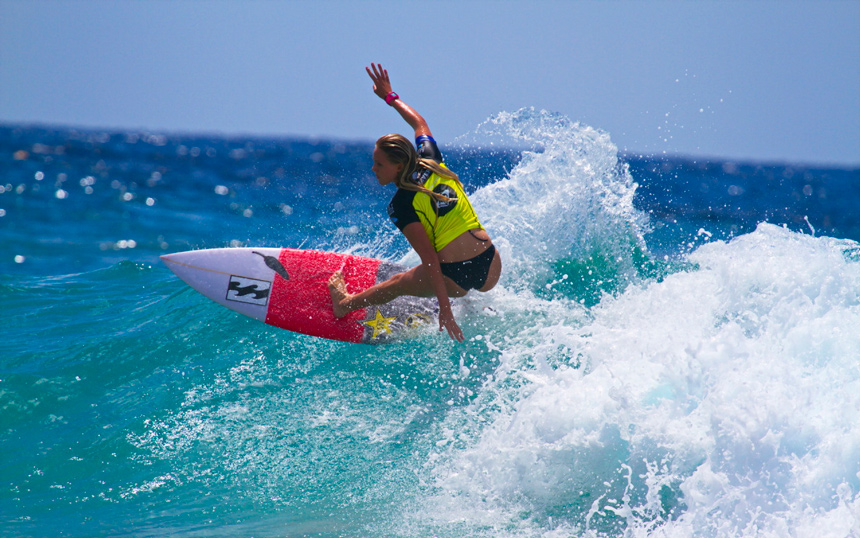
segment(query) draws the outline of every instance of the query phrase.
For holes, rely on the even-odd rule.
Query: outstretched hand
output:
[[[442,309],[439,314],[439,331],[446,329],[451,338],[461,343],[465,340],[464,334],[456,322],[450,309]]]
[[[379,64],[372,63],[370,67],[366,67],[366,71],[374,83],[373,90],[376,95],[383,99],[385,99],[388,94],[392,92],[392,88],[387,70],[385,69]]]

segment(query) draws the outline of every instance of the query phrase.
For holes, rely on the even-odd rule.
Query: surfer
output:
[[[408,139],[398,134],[385,135],[377,140],[373,153],[373,171],[381,185],[395,184],[397,190],[388,207],[389,217],[404,235],[421,259],[421,264],[355,295],[348,294],[342,272],[338,271],[328,280],[335,316],[342,317],[351,311],[373,305],[383,304],[403,295],[427,297],[436,295],[439,306],[439,331],[446,330],[453,339],[462,343],[464,336],[453,315],[449,298],[465,296],[469,290],[488,291],[497,284],[501,273],[501,258],[467,198],[457,175],[445,166],[440,152],[425,119],[393,92],[387,70],[373,63],[366,70],[373,82],[373,92],[395,109],[414,131],[417,150]]]

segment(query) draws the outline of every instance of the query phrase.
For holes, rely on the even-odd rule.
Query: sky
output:
[[[395,91],[425,117],[440,144],[469,133],[494,114],[529,107],[548,110],[606,132],[623,153],[860,166],[860,0],[778,1],[490,1],[200,0],[0,0],[0,122],[225,135],[321,137],[368,142],[387,132],[410,133],[400,118],[374,95],[364,66],[379,61],[389,70]]]

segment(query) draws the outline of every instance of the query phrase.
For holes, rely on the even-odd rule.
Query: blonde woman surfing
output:
[[[380,65],[372,64],[366,70],[373,82],[373,92],[395,109],[414,131],[417,150],[407,138],[397,134],[386,135],[377,140],[373,153],[373,171],[381,185],[395,184],[397,190],[388,206],[389,217],[404,235],[421,259],[421,264],[355,295],[347,294],[343,273],[337,272],[330,278],[329,285],[335,316],[342,317],[351,311],[373,305],[384,304],[402,295],[427,297],[436,295],[439,306],[439,331],[445,329],[453,339],[462,343],[464,336],[453,315],[449,298],[465,296],[471,288],[483,292],[493,288],[499,280],[502,266],[500,257],[467,198],[457,175],[445,167],[440,151],[424,118],[392,91],[388,72]]]

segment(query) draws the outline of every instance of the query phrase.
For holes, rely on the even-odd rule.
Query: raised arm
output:
[[[401,99],[393,92],[387,70],[379,64],[372,63],[370,67],[366,67],[367,72],[374,83],[373,90],[375,94],[384,100],[395,109],[408,124],[414,129],[416,139],[420,135],[432,136],[429,128],[423,117],[416,111]]]

